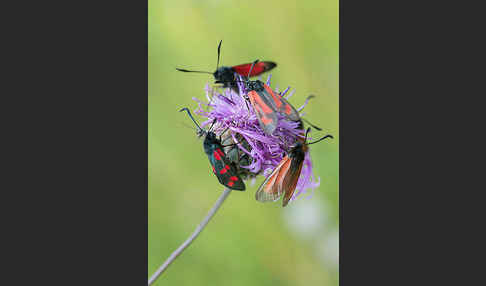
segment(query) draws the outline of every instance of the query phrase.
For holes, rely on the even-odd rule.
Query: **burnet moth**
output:
[[[308,128],[305,134],[305,139],[302,141],[297,141],[296,145],[292,147],[288,153],[266,179],[258,189],[255,195],[256,200],[261,202],[276,201],[284,194],[283,201],[283,207],[286,206],[292,197],[302,170],[305,155],[308,150],[308,145],[316,143],[327,138],[333,138],[333,135],[327,135],[311,143],[306,143],[307,135],[311,128]]]
[[[208,131],[202,129],[193,117],[188,108],[182,108],[179,112],[186,111],[198,129],[198,137],[205,135],[203,146],[204,150],[208,157],[214,174],[215,174],[221,184],[229,188],[229,189],[243,191],[245,190],[245,185],[241,178],[238,174],[235,165],[226,156],[221,140],[217,138],[215,133],[211,131],[213,124],[214,126],[215,120]]]
[[[276,67],[276,63],[269,61],[263,61],[255,64],[254,68],[250,71],[252,63],[248,63],[229,67],[227,66],[223,66],[219,67],[220,51],[222,40],[221,40],[218,46],[217,68],[215,72],[211,73],[206,71],[196,71],[184,69],[176,68],[176,70],[183,72],[189,72],[202,73],[213,74],[215,79],[215,83],[222,83],[224,88],[230,87],[237,91],[237,87],[236,82],[235,73],[239,74],[242,76],[247,76],[252,77],[257,76],[272,69]]]
[[[248,91],[245,97],[251,104],[254,109],[261,127],[267,135],[271,135],[275,130],[277,126],[278,118],[277,112],[285,115],[286,118],[293,121],[300,121],[300,116],[296,109],[283,97],[279,94],[274,92],[268,85],[259,80],[254,81],[250,81],[248,76],[244,82],[245,86]],[[254,67],[260,60],[257,60],[253,62],[248,74],[251,74]]]

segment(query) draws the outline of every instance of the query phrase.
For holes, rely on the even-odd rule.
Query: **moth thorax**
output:
[[[308,151],[308,145],[304,143],[302,147],[302,152],[305,153]]]
[[[297,142],[295,146],[291,149],[289,153],[289,157],[294,158],[303,158],[308,149],[307,144],[299,142]]]
[[[259,80],[255,80],[257,81],[250,81],[247,83],[248,89],[257,91],[261,91],[264,90],[264,83]]]
[[[203,146],[207,153],[212,153],[212,149],[214,144],[218,144],[219,140],[216,138],[216,134],[213,132],[204,132],[206,135],[204,139]]]
[[[215,71],[213,75],[216,80],[221,82],[226,83],[234,81],[234,73],[231,67],[220,67]]]

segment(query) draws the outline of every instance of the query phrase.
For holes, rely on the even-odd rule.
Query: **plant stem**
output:
[[[170,256],[157,270],[150,278],[148,282],[149,286],[153,284],[156,280],[168,267],[195,239],[202,231],[209,222],[214,215],[231,192],[231,189],[225,188],[223,192],[201,223],[197,226],[195,230],[186,241],[173,252]]]

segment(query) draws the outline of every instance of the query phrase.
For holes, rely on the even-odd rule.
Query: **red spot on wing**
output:
[[[268,61],[263,61],[255,64],[252,71],[250,75],[250,77],[256,76],[262,73],[270,70],[276,67],[276,63]],[[232,68],[235,72],[241,75],[246,77],[251,69],[252,63],[247,63],[249,64],[245,64],[234,66]]]
[[[264,125],[268,125],[268,124],[272,123],[273,120],[270,118],[268,118],[264,116],[263,117],[262,115],[261,120]]]
[[[231,179],[229,180],[234,181],[238,181],[238,177],[234,176],[233,176],[229,178]]]
[[[260,96],[257,92],[253,90],[248,93],[248,95],[253,102],[253,103],[258,105],[264,113],[268,114],[273,112],[273,110],[262,100]]]
[[[230,187],[231,187],[235,184],[233,183],[235,182],[231,181],[226,184]]]
[[[214,166],[212,166],[213,173],[217,174],[216,173]]]
[[[280,108],[282,105],[283,104],[279,97],[274,92],[267,84],[264,84],[264,87],[267,92],[271,95],[275,103],[277,108]]]
[[[225,174],[229,168],[228,164],[227,166],[226,164],[225,168],[224,168],[220,170],[220,174]]]
[[[213,154],[216,160],[219,160],[217,161],[221,160],[221,156],[220,155],[217,151],[217,150],[213,152]]]
[[[289,104],[286,104],[285,108],[285,112],[288,116],[289,115],[292,113],[292,110]]]
[[[222,157],[226,156],[224,154],[221,150],[222,149],[216,149],[216,150],[221,157]]]
[[[234,66],[232,67],[235,72],[243,76],[248,76],[252,63],[247,63],[249,64],[245,64]],[[262,73],[266,70],[265,65],[263,62],[258,62],[260,63],[255,64],[251,73],[250,76],[251,77],[258,75]]]

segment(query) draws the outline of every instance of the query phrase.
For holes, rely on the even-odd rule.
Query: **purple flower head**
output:
[[[243,179],[250,179],[262,174],[266,176],[269,175],[291,148],[296,144],[298,137],[303,137],[303,131],[299,127],[299,122],[289,120],[279,113],[277,127],[272,135],[268,135],[263,131],[253,108],[241,94],[248,94],[245,86],[242,82],[242,78],[238,76],[238,93],[229,88],[225,88],[220,92],[210,88],[208,83],[205,88],[207,103],[193,97],[198,104],[198,108],[194,112],[207,118],[200,126],[212,125],[215,120],[212,131],[222,138],[222,145],[238,144],[224,148],[229,159],[235,162]],[[316,178],[313,173],[310,153],[306,152],[301,173],[292,200],[311,189],[314,189],[320,185],[320,178]],[[289,87],[280,94],[288,99],[294,91],[288,93]],[[307,104],[307,99],[303,106],[297,109],[299,113]],[[270,87],[270,75],[266,83]]]

